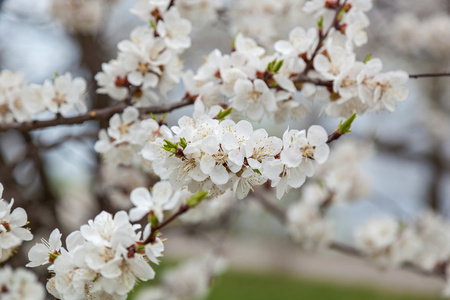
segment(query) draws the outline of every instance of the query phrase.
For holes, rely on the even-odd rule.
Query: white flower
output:
[[[38,280],[37,276],[32,272],[23,268],[18,268],[13,270],[9,265],[0,267],[0,299],[5,300],[44,300],[46,297],[44,288]]]
[[[43,85],[42,92],[43,100],[46,106],[51,112],[58,113],[65,115],[74,110],[80,113],[84,113],[88,110],[85,103],[86,85],[86,81],[79,77],[72,80],[72,75],[69,73],[64,74],[55,78],[53,84],[51,80],[46,80]]]
[[[102,63],[102,71],[96,74],[95,78],[99,87],[96,91],[101,94],[106,94],[115,100],[124,100],[128,94],[128,90],[127,86],[130,84],[127,79],[127,72],[125,68],[124,62],[119,60],[112,60],[107,63]]]
[[[236,36],[235,40],[235,44],[234,44],[236,52],[241,52],[249,55],[258,57],[263,56],[265,52],[264,48],[258,46],[256,42],[253,39],[246,37],[241,33],[240,33]]]
[[[276,42],[274,46],[276,51],[280,52],[284,55],[293,55],[297,56],[305,53],[310,54],[310,53],[318,42],[318,31],[314,28],[310,28],[306,31],[303,27],[294,27],[289,34],[289,41],[281,40]]]
[[[154,15],[153,17],[151,13],[152,12],[156,9],[160,12],[162,12],[166,11],[167,7],[169,6],[170,0],[138,0],[135,5],[131,11],[133,13],[139,16],[144,22],[148,23],[149,21],[154,19]]]
[[[59,254],[60,249],[62,246],[61,239],[61,235],[62,235],[58,229],[54,229],[50,235],[49,242],[42,238],[40,244],[37,244],[31,248],[28,254],[28,257],[30,261],[26,266],[29,267],[36,267],[40,265],[44,265],[51,262],[54,258],[51,257]]]
[[[10,212],[14,202],[13,198],[9,204],[4,200],[0,198],[0,256],[5,259],[9,258],[9,256],[5,256],[1,253],[4,251],[7,253],[12,254],[10,250],[21,245],[23,241],[27,241],[32,240],[33,236],[29,230],[21,227],[27,225],[27,215],[24,209],[19,207]]]
[[[180,17],[178,10],[174,7],[173,7],[164,13],[162,19],[158,22],[156,30],[158,34],[162,37],[168,48],[172,49],[176,51],[181,51],[190,47],[191,45],[189,34],[191,30],[191,23],[187,20]]]
[[[358,246],[361,249],[366,253],[372,253],[380,251],[385,249],[392,245],[398,238],[399,226],[398,222],[392,218],[382,218],[378,219],[374,219],[368,222],[355,233],[355,239]]]
[[[247,116],[252,120],[260,122],[264,114],[274,112],[277,108],[276,99],[273,93],[270,91],[265,82],[259,79],[255,79],[253,83],[249,80],[245,79],[238,79],[234,85],[235,97],[230,99],[231,105],[233,108],[239,111],[246,111]]]
[[[140,125],[138,121],[139,117],[139,112],[137,108],[129,106],[125,109],[122,115],[116,114],[109,120],[109,126],[107,130],[108,135],[115,140],[116,143],[128,142],[134,139],[132,134],[134,129]]]
[[[170,210],[176,207],[179,202],[179,193],[173,190],[169,182],[164,181],[160,181],[153,186],[151,195],[148,189],[142,187],[134,189],[131,193],[130,198],[132,203],[136,206],[130,210],[129,216],[131,221],[137,221],[143,218],[148,212],[153,212],[159,222],[162,222],[164,217],[163,212],[165,210]]]

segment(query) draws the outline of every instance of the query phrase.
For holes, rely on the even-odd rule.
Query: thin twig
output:
[[[162,228],[166,226],[175,220],[181,215],[188,211],[190,207],[186,204],[180,207],[179,210],[170,217],[163,222],[151,228],[151,232],[147,238],[143,243],[144,244],[148,244],[153,242],[158,231]]]
[[[446,73],[432,73],[414,74],[409,74],[409,78],[415,79],[424,78],[441,77],[450,77],[450,73],[444,72]]]
[[[348,0],[344,0],[343,3],[336,8],[336,12],[333,21],[324,34],[319,36],[319,40],[317,45],[311,57],[311,58],[306,61],[306,66],[304,70],[294,81],[300,80],[306,76],[311,69],[313,69],[313,63],[315,56],[316,56],[323,45],[323,43],[328,36],[331,31],[331,29],[336,27],[339,23],[339,16],[342,9],[345,5],[347,1]]]

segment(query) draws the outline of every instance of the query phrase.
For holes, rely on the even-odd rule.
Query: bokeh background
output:
[[[440,279],[421,276],[404,270],[380,271],[363,260],[328,251],[321,253],[305,252],[291,242],[284,229],[277,221],[250,198],[233,205],[218,221],[185,227],[175,225],[167,230],[166,256],[162,271],[188,257],[201,255],[215,248],[226,258],[229,271],[214,279],[214,286],[208,299],[436,299],[445,284]],[[427,78],[409,80],[410,96],[394,113],[370,113],[357,118],[353,125],[351,137],[365,144],[360,149],[371,152],[361,166],[370,184],[370,192],[364,199],[335,208],[330,214],[339,241],[352,245],[354,230],[370,218],[382,215],[392,215],[406,223],[425,210],[431,210],[450,218],[450,98],[450,78]],[[30,136],[41,144],[55,146],[38,149],[33,157],[24,156],[25,137],[12,131],[0,134],[0,180],[5,186],[5,200],[14,197],[17,205],[28,209],[35,236],[47,236],[52,228],[59,227],[66,233],[78,227],[103,209],[116,210],[123,208],[110,203],[107,197],[99,197],[99,183],[105,176],[98,166],[99,158],[93,150],[99,124],[89,122],[83,125],[67,126],[34,131]],[[41,84],[45,79],[67,72],[88,79],[90,108],[108,106],[108,98],[95,94],[96,84],[93,77],[101,68],[101,63],[116,57],[116,43],[126,38],[134,27],[143,23],[129,12],[135,0],[107,1],[86,11],[78,11],[80,20],[84,17],[92,21],[82,28],[64,25],[65,16],[56,15],[52,0],[0,0],[0,68],[23,72],[28,81]],[[410,74],[450,71],[450,2],[446,0],[374,0],[374,8],[368,13],[371,23],[368,31],[369,43],[356,51],[360,60],[370,54],[383,60],[385,70],[403,69]],[[185,70],[198,68],[207,54],[216,47],[224,53],[230,52],[230,41],[238,31],[255,39],[270,50],[274,41],[285,38],[294,26],[314,26],[315,20],[301,13],[301,1],[274,0],[242,1],[217,1],[217,11],[194,24],[191,47],[183,55]],[[303,120],[274,126],[269,119],[254,125],[266,128],[272,134],[280,136],[286,128],[305,128],[313,124],[322,124],[330,133],[340,120],[319,115],[320,106],[309,103],[312,112]],[[169,115],[167,124],[174,124],[179,116],[191,113],[192,108],[183,108]],[[184,93],[182,82],[168,97],[169,101],[177,101]],[[284,207],[299,194],[295,191],[276,205]]]

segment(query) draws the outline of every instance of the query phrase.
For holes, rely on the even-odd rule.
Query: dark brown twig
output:
[[[442,77],[450,77],[450,73],[425,73],[421,74],[409,74],[409,78],[415,79],[424,78]]]
[[[0,124],[0,132],[9,130],[26,131],[60,125],[65,125],[80,124],[92,120],[107,120],[116,113],[122,113],[129,105],[126,101],[122,101],[112,106],[91,111],[85,114],[67,118],[58,116],[53,119],[40,121],[14,122],[10,123]],[[176,109],[193,104],[195,100],[195,96],[188,96],[178,102],[155,106],[139,108],[140,114],[153,113],[157,114],[170,112]]]

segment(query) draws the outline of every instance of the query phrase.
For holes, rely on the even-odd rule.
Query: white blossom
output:
[[[173,190],[169,182],[160,181],[153,186],[151,195],[148,189],[142,187],[134,189],[131,193],[130,197],[131,201],[136,207],[132,208],[129,213],[131,221],[137,221],[143,218],[147,213],[152,212],[156,216],[159,222],[162,222],[164,217],[163,212],[165,210],[170,210],[176,207],[179,202],[179,192]]]
[[[17,268],[13,270],[9,265],[0,267],[0,298],[3,300],[44,300],[46,296],[44,287],[42,285],[38,280],[37,276],[32,272],[23,268]]]

